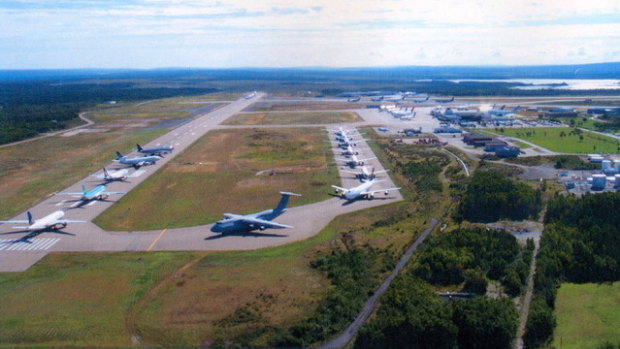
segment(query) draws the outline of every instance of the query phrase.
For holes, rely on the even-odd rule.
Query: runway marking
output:
[[[9,251],[25,251],[46,250],[50,248],[60,240],[60,238],[36,238],[28,241],[30,242],[11,239],[0,239],[0,251],[4,250]]]
[[[129,176],[129,177],[136,178],[134,177],[138,177],[140,176],[146,172],[145,170],[138,170],[136,171]]]
[[[152,250],[155,246],[156,244],[161,238],[167,230],[167,228],[165,229],[163,229],[158,236],[150,245],[146,250],[148,252]]]
[[[67,200],[63,200],[61,201],[54,205],[57,206],[61,206],[67,202]]]

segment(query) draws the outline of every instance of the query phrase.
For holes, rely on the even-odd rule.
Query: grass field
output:
[[[555,312],[557,320],[557,326],[554,336],[553,347],[560,349],[593,349],[600,348],[603,343],[610,342],[617,346],[620,342],[620,281],[612,284],[571,284],[565,283],[561,285],[556,299]]]
[[[296,112],[301,111],[335,110],[348,110],[364,108],[366,103],[335,102],[326,102],[319,100],[315,101],[298,101],[294,102],[292,101],[278,102],[260,101],[253,104],[246,108],[244,111],[253,112],[262,112],[285,111],[292,111]]]
[[[54,192],[59,191],[110,162],[114,157],[114,152],[118,150],[124,152],[132,148],[137,143],[145,143],[167,131],[165,130],[110,132],[80,134],[69,137],[55,136],[0,149],[0,215],[0,219],[7,219],[27,208]]]
[[[0,295],[2,302],[0,309],[0,347],[34,347],[38,346],[53,347],[127,347],[131,345],[130,335],[125,326],[125,317],[128,312],[148,290],[164,278],[195,257],[194,253],[156,253],[75,254],[51,254],[24,273],[0,273]]]
[[[291,191],[304,195],[291,201],[291,205],[299,205],[328,199],[329,184],[339,183],[338,171],[332,161],[333,155],[325,132],[321,128],[288,129],[256,129],[218,130],[210,132],[125,196],[96,219],[95,223],[108,230],[144,230],[206,224],[221,218],[222,212],[249,213],[273,207],[279,199],[279,191]],[[151,205],[165,201],[167,205]]]
[[[228,125],[263,125],[286,124],[318,124],[337,123],[354,122],[363,120],[355,113],[353,112],[297,112],[293,113],[249,113],[237,114],[226,120],[223,124]]]
[[[552,127],[546,127],[544,128],[527,128],[523,129],[513,128],[506,128],[500,134],[512,137],[520,138],[548,149],[552,151],[566,153],[620,153],[620,141],[609,137],[600,135],[586,131],[582,131],[581,134],[575,134],[572,128]]]

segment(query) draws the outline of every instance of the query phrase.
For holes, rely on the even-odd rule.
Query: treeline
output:
[[[615,281],[620,280],[620,236],[618,227],[620,226],[620,193],[601,193],[595,195],[589,194],[579,198],[572,196],[557,196],[549,202],[545,218],[546,228],[541,240],[541,248],[538,258],[535,282],[535,294],[527,324],[525,340],[529,347],[539,346],[549,341],[556,323],[553,314],[557,289],[562,282],[573,282],[578,283]]]
[[[476,171],[472,177],[455,216],[457,220],[467,220],[473,222],[491,222],[503,219],[516,220],[523,220],[529,218],[535,218],[538,214],[542,205],[541,192],[532,188],[526,184],[522,183],[506,178],[500,174],[493,171]]]
[[[359,349],[398,348],[459,349],[510,349],[516,334],[518,315],[512,301],[508,299],[491,299],[481,296],[468,300],[442,301],[429,285],[415,277],[410,272],[397,277],[383,297],[376,316],[361,328],[353,347]]]
[[[533,241],[528,241],[527,246],[521,249],[513,236],[503,231],[493,231],[477,228],[463,228],[433,236],[428,239],[412,267],[396,278],[383,298],[375,317],[362,328],[354,344],[354,348],[427,348],[431,349],[478,348],[510,348],[516,334],[518,316],[512,301],[508,298],[492,299],[485,296],[489,279],[500,280],[505,290],[515,296],[520,294],[525,284],[534,247]],[[480,295],[468,300],[455,300],[450,302],[441,300],[430,284],[444,288],[448,285],[462,287],[461,291]],[[517,278],[515,287],[511,290],[513,274]]]
[[[503,230],[488,230],[480,228],[461,228],[456,230],[435,236],[428,240],[423,250],[417,259],[417,263],[412,272],[416,276],[434,285],[442,286],[463,284],[463,291],[485,295],[489,279],[501,281],[506,293],[514,297],[519,295],[526,283],[534,245],[530,239],[525,248],[521,249],[515,237]]]
[[[178,88],[156,87],[141,87],[133,83],[112,83],[98,84],[73,82],[69,84],[61,84],[48,81],[29,81],[25,82],[6,82],[0,83],[0,144],[8,143],[35,136],[40,133],[66,128],[69,123],[77,118],[79,112],[84,109],[106,101],[127,101],[162,98],[183,95],[193,95],[214,92],[218,90],[211,88],[196,88],[188,87]]]

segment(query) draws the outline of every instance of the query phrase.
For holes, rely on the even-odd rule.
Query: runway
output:
[[[292,229],[274,230],[243,234],[217,234],[210,231],[211,225],[149,231],[108,232],[89,222],[115,202],[121,195],[113,195],[108,200],[76,207],[67,211],[66,219],[85,220],[89,223],[71,223],[63,231],[70,235],[45,232],[27,242],[18,240],[25,234],[6,235],[12,231],[9,223],[0,226],[0,259],[0,272],[17,272],[26,270],[50,252],[108,252],[131,251],[199,251],[250,250],[285,244],[305,239],[317,234],[332,220],[339,215],[402,200],[400,193],[395,191],[372,200],[360,200],[349,202],[339,198],[331,198],[316,203],[290,208],[276,220],[281,223],[296,226]],[[262,98],[265,94],[258,94],[250,99],[242,98],[214,111],[204,114],[145,145],[144,149],[164,145],[174,145],[174,153],[168,155],[154,165],[144,167],[130,176],[129,182],[112,182],[107,187],[108,191],[130,191],[190,145],[212,129],[223,128],[220,123]],[[30,209],[34,216],[39,218],[59,209],[67,209],[72,203],[53,196],[45,199]],[[361,110],[360,115],[365,121],[341,125],[348,128],[386,123],[386,117],[378,112]],[[82,185],[92,187],[93,177],[89,176],[61,191],[80,192]],[[352,175],[340,172],[341,186],[349,188],[360,184]],[[356,138],[361,157],[374,157],[373,152],[361,137]],[[384,176],[386,180],[371,189],[380,189],[394,186],[389,176]],[[378,171],[384,169],[378,160],[373,160],[368,163]],[[338,124],[314,125],[337,129]],[[25,211],[11,220],[24,219]],[[342,157],[340,151],[334,148],[335,156]],[[107,167],[116,168],[116,163],[110,163]],[[299,127],[299,125],[286,125],[285,127]],[[252,128],[257,126],[244,126]]]

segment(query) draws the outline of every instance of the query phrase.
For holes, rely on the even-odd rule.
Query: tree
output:
[[[509,349],[515,337],[518,324],[518,315],[513,303],[507,299],[496,300],[483,297],[478,297],[464,302],[453,302],[453,320],[459,329],[457,342],[460,349]]]

